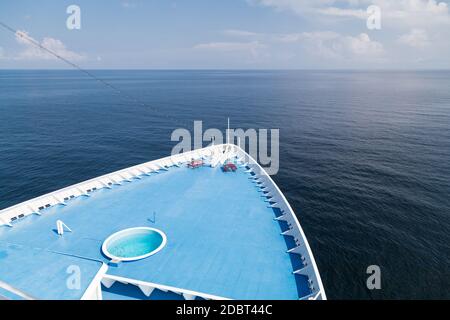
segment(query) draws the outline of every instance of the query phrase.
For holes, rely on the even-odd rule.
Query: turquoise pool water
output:
[[[114,259],[116,258],[130,260],[136,260],[148,257],[161,249],[165,243],[165,236],[158,230],[150,228],[133,228],[121,231],[111,236],[105,241],[104,252],[107,256]]]

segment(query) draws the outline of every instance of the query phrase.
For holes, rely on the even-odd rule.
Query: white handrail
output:
[[[29,300],[35,300],[37,299],[23,291],[16,288],[4,282],[0,281],[0,288],[1,288],[18,296],[24,299]],[[5,298],[7,298],[6,296]]]
[[[212,295],[195,291],[159,284],[138,280],[123,277],[107,274],[105,274],[102,279],[102,283],[108,288],[112,286],[116,281],[126,284],[131,284],[136,286],[140,288],[146,296],[150,296],[153,289],[157,289],[166,292],[170,291],[183,296],[188,299],[194,297],[200,297],[204,299],[211,300],[230,300],[230,298],[221,297],[221,296]]]

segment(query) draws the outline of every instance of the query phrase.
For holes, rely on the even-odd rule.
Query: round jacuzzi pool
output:
[[[123,230],[113,234],[105,240],[102,246],[102,250],[105,255],[112,260],[127,261],[132,261],[142,259],[150,256],[161,250],[165,245],[167,241],[166,235],[158,229],[146,227],[138,227]]]

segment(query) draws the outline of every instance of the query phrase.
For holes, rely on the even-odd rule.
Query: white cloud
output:
[[[288,52],[292,57],[294,51],[301,55],[306,53],[313,57],[319,57],[328,59],[339,60],[375,61],[384,57],[385,51],[383,45],[379,42],[372,40],[366,32],[355,36],[346,35],[331,31],[322,31],[280,34],[265,33],[258,33],[247,31],[233,29],[233,32],[226,33],[238,37],[243,36],[253,41],[247,42],[213,42],[198,45],[194,48],[221,51],[249,51],[256,52],[260,49],[263,48],[275,55],[286,55]]]
[[[224,54],[229,54],[238,55],[244,57],[251,58],[252,63],[268,57],[268,53],[264,52],[266,45],[261,43],[258,41],[250,41],[248,42],[215,42],[203,43],[195,45],[194,48],[196,50],[208,51],[212,51]]]
[[[340,17],[349,17],[361,19],[367,19],[368,15],[366,10],[358,9],[345,9],[334,7],[326,7],[328,8],[321,9],[317,9],[316,12],[317,12],[324,15]]]
[[[395,46],[395,42],[414,48],[426,49],[429,57],[436,57],[436,52],[450,52],[450,14],[448,0],[298,0],[246,0],[251,4],[273,8],[278,11],[290,12],[313,21],[314,28],[320,28],[324,23],[338,25],[340,30],[355,30],[355,24],[346,23],[349,19],[360,20],[360,26],[359,31],[366,27],[365,19],[369,17],[367,10],[369,6],[374,5],[380,7],[382,30],[373,33],[381,38],[388,49],[384,49],[382,44],[374,41],[364,35],[353,37],[340,35],[326,40],[319,37],[314,40],[309,38],[304,38],[305,34],[288,34],[279,36],[279,41],[286,43],[295,43],[302,39],[308,41],[308,46],[316,49],[319,54],[323,54],[330,57],[347,55],[366,56],[370,55],[374,57],[384,55],[383,60],[388,61],[403,61],[403,57],[408,55],[404,48]],[[320,35],[315,31],[316,36]]]
[[[4,59],[4,51],[2,47],[0,47],[0,59]]]
[[[367,60],[371,60],[384,56],[384,49],[382,44],[376,41],[371,40],[369,36],[365,33],[362,33],[357,36],[350,36],[332,32],[326,31],[322,32],[302,33],[297,36],[297,42],[303,43],[306,49],[312,54],[316,54],[326,58],[342,59],[346,60],[350,59]]]
[[[299,15],[308,15],[315,14],[339,17],[352,17],[360,19],[364,19],[368,17],[366,10],[368,6],[373,5],[379,6],[381,10],[382,18],[401,25],[408,25],[443,24],[450,24],[450,18],[448,4],[442,1],[430,0],[345,0],[338,1],[336,0],[247,0],[250,4],[271,7],[281,11],[290,11]]]
[[[237,37],[252,37],[260,35],[258,33],[244,30],[232,29],[228,29],[223,32],[225,35]]]
[[[408,46],[418,48],[423,48],[429,45],[430,43],[428,35],[426,31],[422,29],[412,29],[410,33],[406,34],[403,35],[399,37],[399,42]]]
[[[127,9],[135,8],[137,7],[136,3],[128,1],[124,1],[121,3],[122,7],[123,7]]]
[[[281,34],[274,38],[280,42],[289,43],[294,43],[299,42],[305,40],[312,40],[323,41],[332,40],[337,38],[340,36],[338,33],[331,31],[318,31],[314,32],[293,33],[289,34]]]
[[[365,33],[362,33],[356,36],[345,35],[331,31],[316,31],[314,32],[308,32],[284,34],[256,34],[256,36],[270,43],[282,43],[288,45],[300,44],[314,54],[321,54],[327,57],[334,57],[347,58],[362,57],[369,58],[378,57],[384,54],[384,49],[382,43],[370,39],[369,35]]]
[[[382,19],[387,21],[390,24],[394,26],[405,27],[411,28],[412,27],[423,27],[448,26],[450,23],[450,17],[447,3],[433,0],[409,0],[397,1],[377,0],[373,0],[374,4],[379,6],[381,10]]]
[[[45,37],[41,42],[29,36],[28,32],[24,31],[16,31],[16,41],[25,48],[17,55],[15,59],[20,60],[53,60],[57,59],[56,57],[45,50],[39,47],[38,44],[43,47],[60,56],[68,60],[73,61],[81,60],[85,58],[84,56],[75,52],[68,50],[63,42],[59,40],[49,37]]]
[[[384,52],[383,46],[381,43],[371,40],[368,34],[362,33],[356,37],[347,36],[342,38],[341,41],[344,45],[344,49],[349,51],[353,56],[367,56],[365,57],[374,56],[381,56]]]

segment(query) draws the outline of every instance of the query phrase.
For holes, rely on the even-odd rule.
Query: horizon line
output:
[[[399,69],[389,68],[83,68],[84,70],[101,71],[398,71],[450,71],[450,68],[397,68]],[[0,71],[69,71],[80,72],[72,68],[0,68]]]

